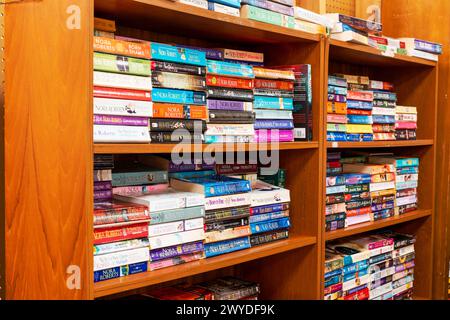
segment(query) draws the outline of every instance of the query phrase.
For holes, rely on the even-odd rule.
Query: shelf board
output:
[[[330,40],[330,60],[353,64],[379,66],[390,66],[409,67],[420,66],[433,67],[438,66],[436,62],[414,57],[400,55],[396,55],[393,57],[386,56],[380,50],[368,46],[345,42],[334,40]]]
[[[415,220],[432,215],[432,210],[418,210],[413,212],[383,220],[380,221],[363,223],[340,230],[325,233],[325,240],[329,241],[343,238],[376,230],[385,228],[396,225]]]
[[[202,144],[204,145],[182,144],[94,144],[94,154],[152,154],[177,152],[183,150],[183,151],[202,152],[206,151],[211,152],[228,152],[245,151],[288,150],[317,149],[320,146],[318,142],[291,142],[287,143],[282,143],[273,145],[269,144],[239,144]]]
[[[248,44],[267,44],[297,42],[307,42],[311,43],[320,41],[321,36],[307,33],[296,30],[237,17],[165,0],[95,0],[95,12],[96,16],[115,19],[118,23],[141,28],[147,28],[152,31],[197,38],[217,40],[238,42]]]
[[[327,145],[329,149],[345,149],[352,148],[350,149],[372,148],[377,148],[408,147],[427,146],[431,146],[434,144],[434,140],[430,139],[424,139],[420,140],[400,141],[382,141],[360,142],[328,142]]]
[[[312,237],[297,236],[289,239],[265,245],[212,258],[189,263],[160,270],[152,272],[149,272],[101,282],[94,284],[94,297],[97,298],[115,294],[183,278],[215,270],[224,268],[262,258],[316,244],[318,238]]]

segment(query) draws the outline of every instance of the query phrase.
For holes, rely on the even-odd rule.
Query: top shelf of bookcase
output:
[[[380,50],[367,46],[334,40],[330,40],[330,50],[329,57],[331,61],[343,62],[353,64],[374,66],[395,67],[433,67],[438,66],[436,62],[424,59],[413,57],[400,55],[396,55],[393,57],[384,55]]]
[[[95,12],[96,16],[113,19],[120,23],[131,27],[146,28],[152,31],[189,37],[247,44],[269,44],[302,42],[307,43],[320,42],[320,35],[311,34],[292,29],[236,17],[166,0],[95,0]]]

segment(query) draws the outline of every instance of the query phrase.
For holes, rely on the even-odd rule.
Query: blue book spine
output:
[[[393,214],[392,209],[386,209],[388,210],[384,210],[377,212],[373,212],[373,220],[375,221],[389,218],[393,216]]]
[[[273,205],[268,205],[264,206],[256,207],[251,208],[252,214],[252,215],[256,215],[270,213],[285,211],[289,209],[289,204],[271,204]]]
[[[151,43],[151,55],[153,60],[157,60],[173,62],[178,63],[188,64],[200,66],[206,66],[206,56],[205,52],[200,51],[187,48],[173,46],[165,44],[155,43]]]
[[[367,269],[360,270],[356,273],[350,273],[343,276],[343,280],[344,282],[356,279],[358,277],[362,277],[368,274],[369,274],[369,268],[365,268]]]
[[[349,109],[368,110],[372,110],[373,108],[373,103],[371,102],[360,101],[352,100],[348,100],[347,103],[347,108]]]
[[[347,133],[341,132],[327,132],[327,141],[336,142],[343,142],[347,141],[346,134]]]
[[[289,228],[290,226],[290,219],[288,218],[281,218],[283,219],[274,220],[266,222],[252,224],[250,225],[251,233],[253,234],[257,234],[276,230]]]
[[[347,262],[350,262],[350,263],[350,264],[347,263],[347,265],[342,268],[342,273],[343,271],[344,276],[348,274],[352,274],[361,270],[364,270],[368,268],[369,266],[369,262],[368,260],[364,260],[356,263],[352,263],[348,259],[351,259],[350,257],[345,257],[344,259],[347,258]],[[346,261],[345,260],[344,263],[345,264]]]
[[[359,286],[355,288],[351,289],[347,291],[345,291],[345,295],[348,296],[363,290],[367,288],[368,286],[368,284],[364,284],[364,285]]]
[[[331,278],[337,276],[341,276],[342,274],[342,269],[336,269],[338,270],[331,271],[325,274],[324,278],[326,279]]]
[[[259,129],[272,129],[289,130],[294,128],[294,124],[292,120],[267,120],[261,119],[263,120],[256,120],[254,126],[256,130]]]
[[[408,181],[404,182],[397,182],[396,185],[396,189],[399,190],[403,190],[407,189],[418,188],[419,182],[417,181]]]
[[[281,98],[277,97],[259,96],[255,96],[254,99],[254,108],[257,109],[268,109],[285,110],[292,111],[294,108],[294,102],[292,98]]]
[[[375,91],[373,92],[374,96],[374,100],[380,100],[395,101],[393,102],[397,101],[397,97],[396,93],[381,91]]]
[[[374,115],[373,118],[373,123],[380,124],[394,124],[396,123],[395,116],[379,115]]]
[[[249,181],[244,180],[237,182],[229,182],[207,183],[203,184],[204,188],[205,197],[214,197],[234,194],[245,193],[252,191]]]
[[[401,168],[397,169],[397,175],[415,174],[418,174],[419,172],[419,168],[417,167],[403,167],[405,168]]]
[[[326,190],[326,194],[329,195],[343,193],[347,192],[346,191],[346,186],[337,186],[335,187],[327,187]]]
[[[273,220],[279,219],[286,218],[286,213],[284,212],[274,212],[276,213],[271,213],[256,215],[251,216],[249,222],[252,224],[264,222],[268,221]]]
[[[250,248],[251,246],[249,237],[240,238],[224,241],[213,243],[209,243],[204,245],[206,258],[210,258],[216,256]]]
[[[371,180],[371,175],[365,174],[350,174],[346,175],[346,185],[350,185],[367,184],[371,183],[372,179]]]
[[[384,210],[392,209],[395,208],[395,203],[394,201],[391,201],[380,204],[376,204],[372,205],[372,212],[376,212]]]
[[[353,124],[373,124],[374,121],[373,120],[372,116],[351,115],[350,115],[347,116],[348,123]]]
[[[208,2],[216,3],[232,7],[236,8],[240,8],[241,6],[241,1],[239,0],[208,0]]]
[[[397,159],[396,162],[396,168],[411,167],[418,167],[419,165],[419,159],[417,158],[408,158],[406,159]]]
[[[328,85],[334,86],[347,88],[348,84],[346,79],[345,78],[341,78],[332,76],[329,76],[328,79]]]
[[[340,87],[336,86],[329,85],[328,88],[328,94],[346,95],[347,95],[348,91],[347,88]]]
[[[207,72],[213,74],[228,76],[242,77],[249,78],[255,78],[252,66],[245,64],[241,64],[222,61],[207,60],[206,66],[207,68]]]
[[[427,41],[416,39],[414,40],[415,48],[416,50],[423,51],[431,53],[440,55],[443,51],[442,50],[442,45],[437,43],[432,43]]]
[[[346,176],[342,175],[338,176],[334,176],[328,177],[326,179],[326,186],[329,187],[338,186],[342,186],[346,184]]]
[[[206,93],[202,92],[197,92],[191,91],[170,89],[158,88],[153,88],[152,93],[152,98],[153,102],[168,103],[185,104],[206,105]]]
[[[341,282],[342,280],[342,276],[338,275],[337,275],[333,277],[329,277],[331,278],[325,280],[325,287],[329,287],[329,286],[337,284]]]
[[[129,265],[102,270],[96,271],[94,273],[94,283],[108,280],[122,277],[135,274],[146,272],[148,271],[148,262],[143,262],[139,263]]]
[[[349,142],[366,142],[373,141],[373,135],[371,134],[347,134],[346,137],[346,141]]]
[[[113,187],[132,186],[150,184],[162,184],[168,182],[168,173],[165,171],[143,171],[141,172],[116,172],[112,173],[112,179],[113,177],[112,183]]]
[[[219,60],[224,60],[223,53],[223,51],[216,49],[207,48],[203,48],[187,46],[180,45],[180,47],[184,48],[188,48],[199,51],[204,52],[206,56],[206,59]]]
[[[209,170],[205,171],[194,171],[184,172],[170,173],[169,176],[171,178],[185,180],[183,179],[203,178],[213,176],[216,174],[215,171]]]

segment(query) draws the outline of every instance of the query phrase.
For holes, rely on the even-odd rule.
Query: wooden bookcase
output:
[[[375,50],[365,47],[330,41],[325,37],[216,13],[164,0],[60,0],[36,2],[18,2],[6,5],[5,27],[6,93],[4,136],[0,144],[5,153],[5,205],[1,212],[5,224],[6,294],[7,299],[91,299],[135,293],[149,286],[160,286],[182,281],[195,282],[223,275],[234,275],[261,283],[262,299],[321,299],[323,290],[323,269],[325,241],[388,227],[418,235],[416,293],[421,298],[431,298],[432,238],[433,234],[436,116],[437,65],[428,61],[406,57],[385,57]],[[291,190],[292,202],[291,218],[293,226],[288,240],[185,265],[94,284],[92,260],[93,154],[147,154],[170,153],[174,145],[94,144],[92,138],[92,35],[94,14],[100,17],[115,19],[120,27],[118,34],[150,40],[188,45],[225,47],[265,52],[267,65],[306,63],[313,65],[313,111],[314,117],[313,142],[284,143],[268,151],[279,154],[281,167],[288,170],[287,188]],[[391,150],[403,155],[420,155],[421,162],[420,210],[401,217],[363,225],[332,233],[324,233],[326,154],[328,150],[348,150],[361,149]],[[355,72],[395,83],[401,103],[417,105],[419,109],[419,140],[408,142],[330,144],[326,142],[326,121],[327,77],[329,71]],[[196,147],[203,151],[227,152],[231,145],[205,145]],[[300,1],[305,7],[319,11],[313,1]],[[255,151],[251,144],[244,147],[247,152]]]

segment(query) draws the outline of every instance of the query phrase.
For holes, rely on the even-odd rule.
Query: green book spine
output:
[[[136,186],[148,184],[164,184],[168,182],[168,173],[165,171],[143,171],[139,172],[121,172],[112,174],[112,181],[113,187],[132,186]]]
[[[94,55],[94,70],[97,71],[119,73],[142,76],[151,76],[151,68],[149,60],[140,59],[115,55],[100,53],[95,52]]]
[[[187,220],[192,219],[201,218],[205,216],[205,210],[203,206],[197,207],[190,207],[181,209],[164,211],[156,212],[150,214],[150,225],[152,225],[173,222],[183,220]]]
[[[291,28],[295,28],[295,20],[293,17],[285,15],[275,12],[248,5],[243,5],[243,11],[248,19],[259,21],[280,26]]]

